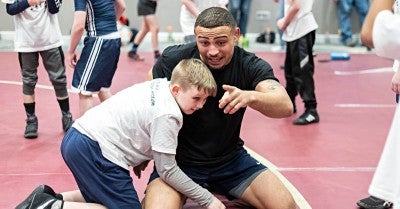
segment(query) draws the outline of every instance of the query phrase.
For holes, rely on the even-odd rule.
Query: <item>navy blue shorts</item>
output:
[[[120,38],[114,39],[107,39],[99,37],[85,37],[84,42],[84,46],[81,54],[74,71],[72,83],[72,87],[73,91],[81,93],[85,95],[90,95],[93,93],[97,93],[103,88],[110,88],[117,66],[119,59],[120,54],[121,40]]]
[[[115,164],[104,158],[97,142],[82,134],[74,128],[70,128],[64,137],[61,146],[61,151],[63,159],[71,171],[84,198],[89,203],[98,203],[103,205],[109,209],[141,209],[141,205],[136,191],[133,185],[129,171]]]
[[[233,198],[240,198],[243,192],[258,175],[263,171],[267,169],[267,167],[263,165],[247,153],[247,151],[243,147],[234,158],[220,165],[216,166],[205,165],[201,166],[191,165],[186,165],[178,164],[181,169],[187,175],[195,182],[211,191]],[[159,177],[158,172],[154,169],[150,177],[149,182]]]

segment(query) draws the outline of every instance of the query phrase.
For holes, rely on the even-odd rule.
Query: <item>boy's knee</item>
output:
[[[55,91],[57,97],[64,97],[68,95],[67,90],[67,84],[66,77],[64,76],[59,76],[57,77],[51,77],[50,79]]]
[[[35,88],[37,81],[36,79],[23,79],[23,85],[22,90],[23,88],[23,94],[28,95],[33,95],[35,90]]]

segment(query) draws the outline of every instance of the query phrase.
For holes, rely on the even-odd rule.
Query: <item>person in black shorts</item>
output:
[[[240,35],[240,30],[229,11],[220,7],[212,7],[202,11],[196,20],[195,27],[196,43],[192,43],[167,47],[149,73],[149,78],[171,77],[171,71],[180,60],[190,58],[199,58],[209,67],[216,81],[218,89],[216,97],[208,99],[203,108],[191,115],[184,115],[182,128],[179,133],[176,160],[181,169],[194,181],[210,190],[228,197],[237,198],[257,208],[294,209],[296,204],[290,192],[273,172],[249,155],[244,147],[244,142],[240,136],[241,125],[246,108],[249,107],[268,117],[275,118],[289,117],[293,112],[293,106],[285,89],[274,75],[271,65],[255,55],[235,45]],[[151,175],[142,204],[145,209],[163,208],[181,208],[187,198],[169,186],[159,178],[158,174],[154,171]]]
[[[139,0],[137,6],[138,15],[143,17],[141,27],[133,42],[132,49],[128,52],[128,56],[134,60],[143,62],[144,58],[138,55],[137,50],[139,46],[148,32],[151,32],[151,40],[154,53],[154,58],[157,59],[160,55],[158,43],[158,36],[159,28],[155,14],[157,5],[157,0]]]

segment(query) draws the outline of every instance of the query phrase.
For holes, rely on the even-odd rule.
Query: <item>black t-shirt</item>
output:
[[[268,79],[272,79],[277,80],[270,65],[265,61],[257,57],[252,53],[247,52],[241,48],[235,46],[233,57],[230,63],[222,69],[212,70],[211,71],[216,81],[218,88],[216,97],[209,97],[203,108],[190,115],[184,115],[183,122],[183,126],[178,135],[178,145],[176,158],[178,162],[188,165],[216,165],[231,160],[244,143],[240,136],[241,125],[245,111],[245,107],[241,109],[234,114],[226,114],[218,106],[218,102],[225,92],[222,88],[223,84],[231,85],[243,90],[254,90],[259,82]],[[201,59],[195,42],[190,44],[171,46],[165,49],[162,55],[153,68],[153,78],[159,78],[166,77],[170,80],[172,70],[182,59],[195,58]]]

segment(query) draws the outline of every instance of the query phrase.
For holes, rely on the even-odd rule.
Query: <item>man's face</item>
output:
[[[198,47],[202,61],[206,63],[211,69],[220,69],[229,63],[233,55],[234,51],[234,46],[239,36],[239,29],[232,31],[230,27],[226,26],[222,26],[214,28],[206,28],[198,26],[195,29],[195,33]]]

